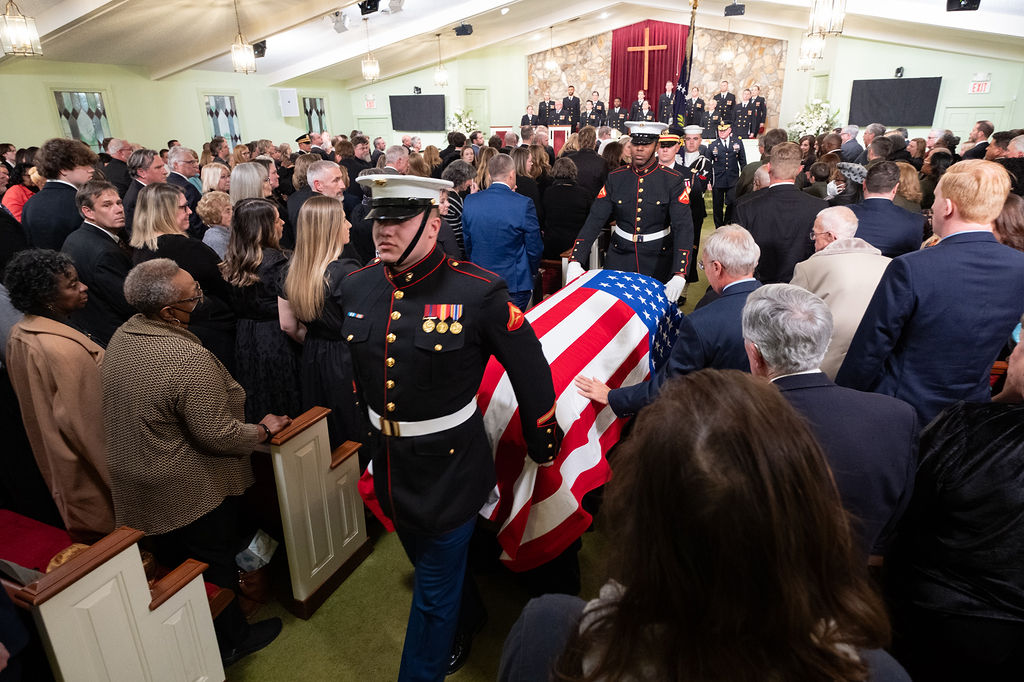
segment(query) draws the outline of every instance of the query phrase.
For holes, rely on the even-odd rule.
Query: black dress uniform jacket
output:
[[[577,95],[563,97],[562,102],[563,110],[567,110],[569,113],[571,124],[574,129],[578,126],[581,116],[581,103],[578,96]]]
[[[378,260],[347,276],[342,286],[344,320],[341,332],[350,346],[361,396],[377,414],[392,420],[415,422],[443,417],[456,412],[474,400],[491,354],[504,366],[518,399],[523,434],[531,457],[542,462],[557,454],[557,429],[554,416],[555,395],[549,366],[531,326],[511,302],[503,279],[469,262],[449,258],[437,247],[425,259],[395,274]],[[478,512],[495,483],[494,459],[479,409],[470,419],[452,428],[423,436],[382,435],[374,462],[375,494],[397,527],[423,533],[443,533],[464,524]],[[435,305],[462,305],[457,321],[450,313],[442,333],[439,317],[427,324],[429,316],[438,314]]]
[[[705,127],[705,119],[706,115],[705,102],[702,98],[691,99],[687,98],[685,105],[685,125],[696,125]]]
[[[715,103],[710,119],[713,130],[717,131],[717,125],[723,121],[731,123],[734,121],[734,111],[736,103],[736,99],[734,94],[730,92],[724,93],[715,93],[713,98]]]
[[[756,106],[754,100],[750,100],[745,103],[738,103],[734,111],[735,115],[734,132],[738,137],[749,139],[757,136],[757,128],[759,124],[759,119]]]
[[[712,186],[718,188],[732,187],[737,184],[742,167],[746,165],[745,150],[741,140],[731,134],[727,139],[716,138],[708,147],[708,154],[712,161]]]
[[[662,93],[659,97],[658,106],[658,120],[664,123],[669,124],[673,123],[673,106],[674,96]]]
[[[596,109],[589,112],[584,112],[582,121],[581,122],[581,127],[585,125],[593,126],[593,127],[598,128],[605,125],[605,119],[603,113],[596,110]]]
[[[764,96],[758,96],[753,99],[754,108],[755,106],[756,120],[753,129],[754,136],[758,135],[761,129],[765,124],[767,115],[766,102]]]
[[[550,121],[549,125],[566,126],[572,126],[573,121],[571,112],[565,108],[563,108],[559,111],[552,111],[550,114]]]
[[[607,125],[617,130],[621,133],[626,133],[626,128],[625,123],[627,119],[628,113],[626,109],[622,107],[609,109],[607,121]]]
[[[520,126],[526,126],[528,125],[533,126],[542,125],[540,116],[536,115],[524,114],[521,118]]]
[[[541,101],[538,106],[538,116],[542,125],[551,125],[553,124],[552,120],[555,109],[555,104],[554,100],[549,100],[547,101]]]
[[[693,242],[693,224],[689,206],[690,196],[679,173],[659,165],[653,154],[651,160],[644,168],[622,167],[611,171],[604,186],[595,200],[587,220],[574,243],[572,260],[587,264],[593,242],[611,217],[619,229],[636,237],[637,241],[624,238],[613,230],[604,268],[649,275],[665,282],[674,274],[686,274]],[[645,236],[657,233],[670,227],[670,234],[658,239],[645,240]]]

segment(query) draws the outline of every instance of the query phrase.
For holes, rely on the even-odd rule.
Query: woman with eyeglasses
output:
[[[236,203],[231,223],[230,237],[224,261],[220,265],[221,274],[233,288],[233,307],[238,318],[235,351],[236,370],[234,375],[246,392],[246,416],[251,419],[269,413],[296,415],[300,413],[298,346],[294,346],[280,326],[278,303],[289,254],[278,248],[284,224],[273,204],[266,199],[248,198]]]
[[[255,424],[244,420],[245,391],[191,330],[204,296],[201,286],[190,274],[168,258],[154,258],[135,266],[125,279],[125,300],[139,311],[117,330],[109,343],[102,370],[103,420],[116,522],[146,532],[143,543],[162,565],[173,566],[190,557],[209,564],[203,579],[227,589],[238,589],[238,569],[234,558],[248,543],[256,528],[246,527],[238,506],[242,495],[254,482],[249,456],[256,445],[267,441],[291,422],[287,417],[269,414]],[[214,621],[222,659],[226,666],[270,643],[281,630],[281,619],[273,618],[249,625],[235,599]]]
[[[36,249],[15,253],[6,268],[4,282],[13,305],[25,315],[12,329],[7,345],[6,362],[8,373],[18,399],[25,428],[35,459],[70,536],[77,542],[92,543],[113,530],[114,520],[102,424],[100,367],[104,356],[104,349],[70,324],[69,315],[87,305],[87,286],[80,281],[72,261],[65,253]]]
[[[133,259],[136,264],[155,258],[169,258],[191,274],[205,293],[191,321],[192,331],[202,342],[230,371],[234,372],[235,316],[231,308],[231,288],[221,275],[219,267],[220,257],[205,243],[187,236],[190,210],[184,195],[178,187],[166,183],[150,184],[140,191],[133,224],[131,244],[135,249]]]

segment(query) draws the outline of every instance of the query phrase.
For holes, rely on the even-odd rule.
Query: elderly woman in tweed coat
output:
[[[288,417],[268,415],[257,424],[244,423],[244,391],[215,356],[187,329],[193,312],[202,304],[204,294],[190,274],[168,259],[159,258],[137,265],[128,275],[124,286],[126,301],[141,312],[122,324],[110,340],[102,369],[104,425],[116,523],[145,531],[147,544],[162,564],[176,565],[189,556],[210,564],[204,579],[225,588],[235,588],[239,579],[233,558],[250,540],[239,529],[238,500],[253,481],[249,455],[254,447],[291,423]],[[249,626],[234,601],[215,621],[222,657],[227,665],[271,642],[280,630],[280,619],[272,619]]]

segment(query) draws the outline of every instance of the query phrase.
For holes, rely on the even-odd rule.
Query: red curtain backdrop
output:
[[[614,30],[612,36],[610,93],[607,98],[607,106],[611,109],[615,97],[620,97],[624,107],[628,108],[635,99],[638,90],[643,89],[644,52],[627,52],[628,47],[642,46],[644,42],[644,28],[650,28],[649,45],[668,45],[667,49],[648,52],[649,64],[647,98],[657,116],[658,95],[663,94],[666,81],[677,83],[689,26],[650,20]]]

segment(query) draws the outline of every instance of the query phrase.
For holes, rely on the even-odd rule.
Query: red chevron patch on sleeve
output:
[[[690,204],[689,192],[685,191],[679,195],[678,199],[679,203],[686,204]]]
[[[607,194],[605,186],[602,186],[602,187],[597,196],[597,198],[604,198]]]
[[[524,313],[513,303],[509,300],[508,304],[509,316],[507,324],[507,329],[510,331],[515,331],[521,327],[525,319]]]

